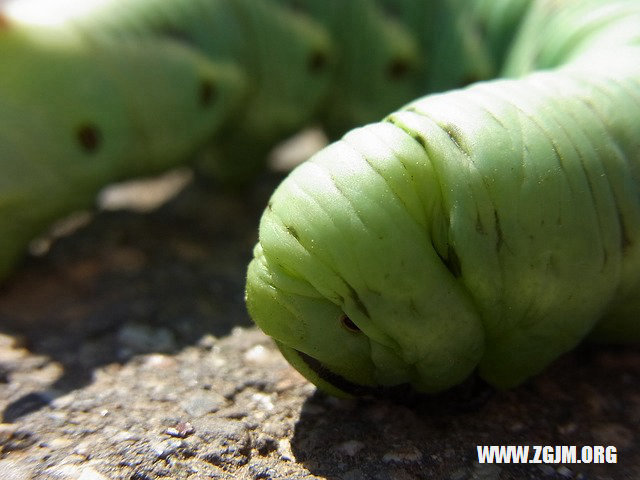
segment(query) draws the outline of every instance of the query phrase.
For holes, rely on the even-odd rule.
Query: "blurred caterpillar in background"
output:
[[[481,76],[499,66],[502,78],[416,100],[381,121],[352,131],[295,169],[275,191],[261,219],[258,244],[247,274],[246,300],[253,321],[273,338],[289,362],[321,389],[338,396],[377,393],[387,388],[407,384],[422,392],[438,392],[459,384],[474,373],[499,389],[518,385],[586,338],[622,342],[640,342],[640,3],[636,0],[503,1],[495,2],[425,2],[432,6],[467,5],[462,19],[485,18],[484,27],[466,34],[488,39],[466,63],[451,69],[456,79]],[[381,1],[396,11],[397,18],[416,19],[422,13],[417,1]],[[502,23],[489,11],[502,12],[511,23]],[[473,43],[458,37],[461,47]],[[427,72],[441,67],[428,63]]]
[[[212,63],[202,55],[171,40],[122,42],[118,45],[85,42],[73,32],[65,30],[26,27],[3,18],[0,24],[0,277],[5,277],[20,258],[29,241],[60,216],[91,205],[98,190],[108,183],[128,177],[159,172],[183,162],[219,128],[228,113],[238,106],[242,94],[242,74],[233,66]]]

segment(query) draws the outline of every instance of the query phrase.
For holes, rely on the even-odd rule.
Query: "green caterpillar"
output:
[[[212,129],[221,124],[227,113],[236,109],[242,94],[242,75],[233,65],[213,65],[204,57],[170,40],[147,42],[122,42],[116,50],[109,44],[82,42],[72,31],[44,28],[29,28],[2,18],[0,26],[0,112],[2,119],[0,138],[0,278],[6,276],[18,260],[29,241],[62,214],[91,205],[96,192],[107,183],[132,176],[162,171],[183,161],[208,139]],[[176,84],[182,85],[179,91],[171,91]]]
[[[363,394],[406,383],[423,392],[439,392],[461,383],[475,371],[491,385],[505,389],[522,383],[589,336],[610,341],[640,342],[640,35],[640,3],[635,0],[501,1],[498,10],[522,12],[517,29],[489,23],[482,2],[469,9],[488,34],[513,40],[482,64],[515,78],[489,81],[417,100],[381,121],[352,131],[293,171],[274,193],[260,222],[259,240],[247,274],[246,301],[253,320],[272,337],[291,364],[320,388],[335,395]],[[467,75],[466,67],[452,70],[459,79]],[[392,5],[410,8],[410,2],[387,2]],[[495,38],[487,38],[486,46],[496,44]]]

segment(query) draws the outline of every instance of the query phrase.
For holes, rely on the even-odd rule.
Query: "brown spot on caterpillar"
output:
[[[76,138],[79,144],[86,153],[95,153],[99,148],[102,141],[102,137],[99,129],[94,124],[88,123],[80,126],[76,132]]]
[[[358,333],[361,331],[360,329],[346,314],[342,314],[339,319],[341,324],[344,328],[350,332],[354,333]]]
[[[426,139],[417,132],[411,130],[399,123],[397,119],[391,114],[383,120],[396,126],[402,130],[408,135],[412,137],[426,152],[426,147],[427,143]],[[408,108],[402,110],[405,111],[421,114],[412,107],[408,107]]]
[[[299,235],[295,228],[290,226],[285,226],[286,229],[289,234],[299,242]]]
[[[468,156],[470,156],[470,152],[466,147],[463,136],[458,127],[452,124],[447,124],[440,127],[447,133],[447,134],[456,147],[463,153]]]
[[[316,50],[310,53],[308,64],[308,68],[311,73],[317,74],[323,71],[328,62],[326,53],[320,50]]]
[[[216,95],[216,90],[215,83],[210,79],[206,79],[201,81],[199,89],[199,97],[200,105],[204,107],[208,107],[213,101]]]
[[[391,60],[387,67],[386,72],[388,77],[392,80],[400,80],[404,78],[408,73],[411,70],[409,60],[402,58],[396,58]]]

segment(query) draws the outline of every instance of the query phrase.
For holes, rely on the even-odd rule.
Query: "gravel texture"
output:
[[[252,326],[243,305],[244,272],[255,242],[257,221],[277,178],[269,177],[242,194],[215,192],[192,183],[171,202],[152,212],[103,211],[74,233],[56,241],[45,256],[29,258],[22,269],[0,291],[0,480],[132,480],[244,478],[443,480],[551,479],[640,480],[640,352],[637,348],[587,347],[566,356],[541,376],[510,392],[493,392],[478,385],[434,399],[410,397],[399,400],[341,400],[323,396],[287,365],[268,338]],[[617,464],[541,464],[519,465],[479,464],[475,445],[577,445],[616,445],[618,452]]]

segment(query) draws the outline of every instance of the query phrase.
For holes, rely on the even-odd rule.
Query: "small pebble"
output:
[[[165,433],[172,436],[180,438],[185,438],[195,433],[195,429],[190,423],[186,422],[179,422],[175,427],[171,427],[166,429]]]

